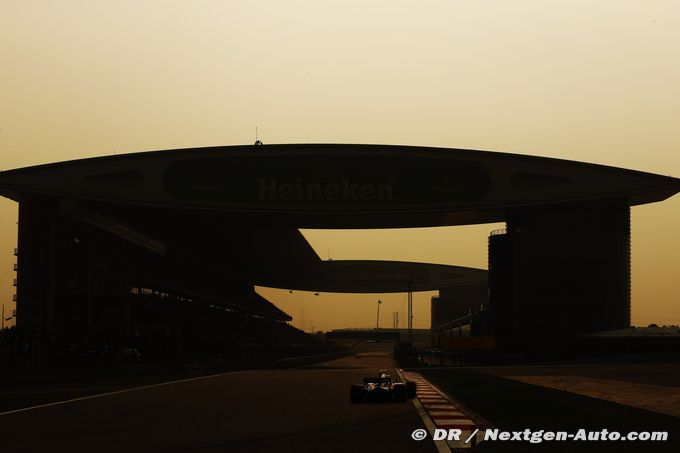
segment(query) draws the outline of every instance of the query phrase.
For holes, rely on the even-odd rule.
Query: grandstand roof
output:
[[[363,228],[450,225],[504,221],[509,208],[624,197],[632,205],[660,201],[680,191],[680,180],[671,177],[599,165],[556,159],[486,151],[386,145],[324,144],[286,144],[281,145],[209,147],[115,155],[34,166],[0,173],[0,194],[16,200],[25,191],[62,197],[131,205],[228,212],[265,218],[268,224],[317,228]]]

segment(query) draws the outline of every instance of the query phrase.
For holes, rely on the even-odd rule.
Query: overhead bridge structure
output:
[[[219,320],[246,316],[253,330],[284,332],[291,317],[252,291],[254,285],[327,292],[375,292],[443,290],[433,320],[434,328],[470,314],[470,294],[489,315],[484,328],[510,349],[531,343],[537,338],[564,338],[584,333],[630,326],[630,206],[665,200],[680,190],[680,179],[587,163],[485,151],[381,145],[293,144],[200,148],[125,154],[42,165],[0,172],[0,194],[19,203],[17,328],[35,343],[50,341],[127,343],[147,330],[149,343],[186,335],[188,329],[198,336],[219,328]],[[299,232],[298,228],[397,228],[507,222],[507,229],[489,237],[489,270],[419,263],[321,260]],[[222,333],[233,343],[256,342],[246,331]],[[272,327],[262,327],[253,320],[271,323]]]

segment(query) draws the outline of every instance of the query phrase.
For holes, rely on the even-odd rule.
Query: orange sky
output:
[[[494,150],[585,161],[680,176],[680,60],[676,57],[680,40],[680,5],[673,1],[573,1],[567,2],[499,1],[290,1],[96,2],[88,1],[42,2],[4,0],[0,6],[0,170],[76,158],[145,150],[252,143],[257,125],[264,143],[328,142],[405,144]],[[633,273],[633,323],[680,323],[680,307],[675,280],[680,273],[680,196],[660,203],[632,209]],[[486,267],[486,236],[495,224],[445,229],[359,233],[347,232],[304,232],[324,259],[329,249],[334,259],[398,259]],[[298,326],[317,329],[374,324],[376,296],[292,294],[269,295],[295,318]],[[0,201],[0,298],[10,310],[16,235],[16,205],[4,199]],[[404,294],[384,297],[382,325],[391,325],[391,311],[406,310]],[[415,326],[429,325],[428,297],[416,297]],[[299,324],[303,309],[308,325]]]

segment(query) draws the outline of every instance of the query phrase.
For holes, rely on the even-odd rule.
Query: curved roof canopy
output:
[[[70,161],[0,172],[0,194],[18,200],[21,192],[42,193],[61,197],[131,205],[238,213],[242,216],[265,217],[270,224],[315,228],[369,228],[450,225],[504,221],[512,208],[625,197],[631,205],[661,201],[680,191],[680,180],[659,175],[599,165],[548,158],[472,150],[380,145],[316,144],[288,144],[282,145],[212,147],[127,154]]]
[[[311,291],[353,293],[383,293],[437,290],[448,287],[487,284],[488,272],[482,269],[445,265],[411,262],[355,260],[346,260],[334,261],[322,261],[303,272],[289,273],[269,273],[257,276],[254,283],[263,286]]]

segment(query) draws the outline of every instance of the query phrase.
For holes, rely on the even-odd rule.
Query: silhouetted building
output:
[[[630,316],[630,206],[664,200],[680,191],[679,179],[611,167],[537,157],[468,150],[372,145],[293,144],[201,148],[118,155],[29,167],[0,173],[0,194],[19,202],[19,244],[17,294],[17,329],[24,342],[40,348],[68,350],[74,344],[102,344],[119,349],[138,343],[153,351],[173,347],[181,353],[194,340],[228,349],[233,345],[261,345],[271,350],[302,338],[286,322],[291,317],[253,292],[254,285],[319,292],[393,292],[443,290],[433,305],[433,328],[469,325],[471,334],[496,335],[499,348],[526,348],[545,338],[557,341],[583,333],[628,327]],[[457,225],[507,221],[507,232],[489,237],[489,304],[483,303],[486,271],[456,266],[378,261],[321,261],[297,228],[373,228]]]
[[[510,213],[506,232],[489,236],[489,261],[490,305],[496,336],[503,345],[512,348],[534,347],[549,344],[551,339],[570,338],[580,334],[625,328],[630,326],[630,218],[629,207],[625,200],[611,200],[519,210]]]
[[[431,325],[433,330],[450,321],[467,315],[487,305],[488,299],[488,283],[485,281],[475,284],[456,287],[443,288],[439,290],[439,295],[431,298]]]

